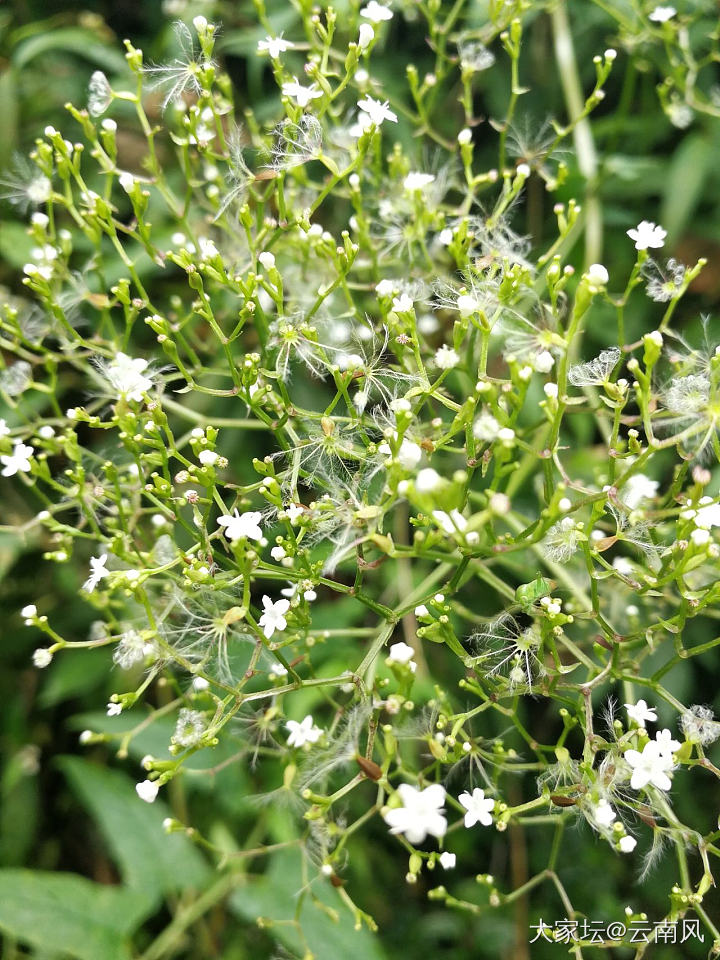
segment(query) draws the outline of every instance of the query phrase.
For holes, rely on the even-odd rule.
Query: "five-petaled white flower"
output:
[[[240,514],[236,508],[233,514],[220,516],[217,523],[225,529],[225,536],[233,542],[243,537],[257,541],[262,540],[263,534],[259,525],[262,515],[260,511],[251,511]]]
[[[148,361],[142,358],[133,358],[120,351],[113,361],[104,367],[104,374],[107,379],[116,390],[119,398],[125,398],[141,403],[144,394],[153,386],[153,381],[143,373],[148,366]]]
[[[633,851],[637,844],[637,840],[628,834],[620,839],[618,845],[621,852],[625,853],[629,853]]]
[[[447,821],[444,815],[445,811],[443,807],[446,795],[444,787],[439,784],[433,784],[421,790],[409,784],[401,784],[396,791],[402,803],[401,807],[386,810],[382,817],[389,826],[391,834],[403,834],[412,845],[422,843],[428,834],[438,838],[445,835],[447,828]]]
[[[667,727],[660,731],[656,731],[655,740],[661,753],[671,757],[673,753],[679,749],[681,745],[679,741],[673,739],[671,732]]]
[[[661,226],[657,225],[653,222],[643,220],[636,227],[627,231],[627,235],[635,242],[635,248],[638,250],[645,250],[649,248],[659,248],[663,247],[667,233]]]
[[[662,790],[669,790],[672,784],[667,774],[673,767],[672,756],[663,750],[657,741],[649,741],[644,747],[642,752],[632,749],[625,751],[624,758],[633,770],[630,785],[632,789],[639,790],[650,784]]]
[[[259,626],[263,629],[264,636],[269,640],[276,631],[282,631],[287,627],[287,622],[285,616],[290,606],[290,600],[284,599],[273,602],[269,596],[263,595],[262,600],[264,611],[258,621]]]
[[[446,870],[455,868],[456,864],[456,855],[445,850],[438,858],[440,865]]]
[[[368,4],[360,10],[360,15],[374,23],[378,23],[389,20],[393,17],[393,12],[387,7],[377,2],[377,0],[369,0]]]
[[[492,798],[485,798],[484,790],[480,788],[475,788],[471,794],[467,792],[462,793],[458,798],[459,802],[467,811],[464,818],[464,824],[466,828],[470,828],[477,823],[487,826],[492,825],[492,817],[491,812],[494,808],[495,802]]]
[[[307,743],[316,743],[323,733],[323,730],[314,725],[312,715],[306,715],[304,719],[300,722],[289,720],[285,725],[286,729],[290,732],[287,741],[288,745],[294,747],[301,747]]]
[[[106,553],[98,557],[92,557],[90,560],[90,574],[83,585],[83,589],[91,593],[101,580],[110,574],[106,567],[108,556]]]
[[[371,123],[378,127],[386,120],[397,123],[398,119],[396,114],[389,109],[389,101],[383,102],[367,96],[358,102],[358,108],[369,116]]]
[[[286,40],[281,36],[274,38],[267,36],[264,40],[260,40],[257,45],[258,52],[268,52],[272,59],[277,59],[281,53],[294,48],[294,43]]]
[[[448,370],[457,366],[460,361],[460,357],[456,351],[446,345],[443,345],[437,349],[434,358],[435,365],[442,370]]]
[[[15,444],[11,455],[5,454],[0,456],[0,460],[4,465],[2,472],[2,476],[9,477],[21,472],[26,473],[31,470],[30,459],[34,451],[34,448],[21,442]]]
[[[677,10],[671,6],[656,6],[648,16],[649,20],[659,23],[663,23],[668,21],[674,17],[677,13]]]
[[[284,82],[282,88],[282,94],[295,100],[301,108],[306,107],[311,100],[318,98],[322,96],[322,92],[316,88],[315,83],[308,87],[301,85],[295,76],[292,81]]]
[[[655,722],[657,721],[657,715],[654,708],[649,708],[645,700],[641,699],[634,705],[628,703],[624,704],[629,718],[641,727],[645,725],[645,721],[649,720]]]

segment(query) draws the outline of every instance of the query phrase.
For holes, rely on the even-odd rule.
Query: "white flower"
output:
[[[233,515],[223,515],[218,520],[218,525],[225,528],[225,536],[233,542],[244,537],[257,541],[262,540],[263,534],[259,525],[262,515],[260,511],[251,511],[240,514],[236,508]]]
[[[672,768],[673,764],[672,757],[661,750],[660,745],[655,741],[649,741],[645,746],[642,752],[632,749],[626,751],[624,757],[633,770],[630,785],[632,789],[639,790],[650,784],[662,790],[669,790],[671,786],[671,781],[667,774]]]
[[[159,784],[157,781],[145,780],[135,785],[135,789],[139,798],[148,803],[154,802],[157,797],[159,790]]]
[[[25,473],[30,471],[31,467],[29,458],[33,455],[34,448],[21,442],[17,442],[14,447],[11,455],[4,454],[0,456],[0,460],[4,465],[2,472],[2,476],[9,477],[21,472]]]
[[[21,616],[26,620],[34,618],[37,614],[37,608],[35,604],[30,604],[23,607],[20,612]]]
[[[663,23],[668,21],[674,17],[677,13],[677,10],[671,6],[657,6],[648,16],[649,20],[659,23]]]
[[[450,534],[464,531],[467,526],[467,521],[457,509],[453,509],[450,513],[443,511],[435,510],[431,513],[433,517],[445,533]]]
[[[621,838],[618,845],[621,852],[625,853],[629,853],[633,851],[637,845],[637,841],[633,836],[626,835]]]
[[[601,798],[593,811],[594,818],[598,825],[603,826],[610,826],[617,816],[615,811],[605,798]]]
[[[264,611],[258,621],[259,626],[263,629],[264,636],[269,640],[276,631],[282,631],[287,627],[287,622],[284,616],[290,608],[290,600],[284,599],[273,602],[269,596],[263,595],[262,600]]]
[[[360,15],[374,23],[379,23],[383,21],[387,21],[391,19],[393,15],[392,11],[387,7],[377,2],[377,0],[369,0],[369,4],[360,10]]]
[[[630,509],[635,509],[643,499],[652,499],[656,495],[659,485],[657,481],[652,480],[645,475],[641,474],[634,474],[629,478],[618,493],[618,498]]]
[[[110,701],[112,702],[108,702],[106,709],[106,715],[109,717],[119,716],[122,712],[123,707],[122,703],[117,703]]]
[[[284,725],[290,733],[287,740],[288,745],[292,747],[301,747],[306,743],[316,743],[323,733],[322,729],[315,726],[311,715],[306,715],[302,722],[290,720]],[[278,673],[275,667],[273,672]]]
[[[396,123],[398,119],[396,114],[389,109],[389,101],[382,102],[367,95],[365,98],[359,101],[357,105],[359,109],[367,114],[371,123],[378,127],[386,120]]]
[[[52,660],[53,656],[50,650],[46,648],[37,648],[34,652],[32,658],[34,666],[41,669],[47,667]]]
[[[374,29],[371,24],[364,23],[360,25],[359,32],[358,45],[361,50],[364,50],[371,44],[375,37]]]
[[[305,108],[311,100],[318,98],[322,96],[322,91],[316,89],[315,83],[308,87],[301,85],[298,81],[297,77],[293,77],[293,81],[283,83],[282,88],[282,94],[295,99],[297,103],[301,108]]]
[[[415,672],[416,664],[412,659],[414,652],[413,648],[409,645],[403,642],[398,642],[391,645],[389,651],[388,662],[397,664],[408,665],[412,672]]]
[[[444,870],[453,869],[456,865],[456,855],[447,851],[445,851],[439,856],[438,861]]]
[[[92,557],[90,560],[90,575],[83,585],[83,589],[91,593],[101,580],[109,575],[109,571],[106,569],[106,565],[108,557],[107,552],[98,557]]]
[[[409,312],[413,310],[413,301],[411,297],[406,294],[402,294],[399,296],[394,298],[392,302],[392,310],[398,313]]]
[[[422,450],[419,445],[407,439],[403,439],[400,446],[397,457],[398,461],[403,468],[408,471],[414,469],[420,461],[422,456]],[[378,446],[378,452],[386,456],[391,456],[391,449],[388,443],[383,443]]]
[[[280,37],[274,38],[267,36],[264,40],[260,40],[257,45],[258,52],[268,52],[272,59],[277,59],[281,53],[294,48],[294,43],[283,39],[282,34]]]
[[[492,798],[485,798],[484,790],[479,788],[475,788],[472,793],[465,792],[458,797],[459,802],[467,810],[464,820],[464,824],[466,828],[470,828],[477,823],[487,826],[492,825],[492,819],[491,812],[494,808],[495,802]]]
[[[403,182],[404,189],[409,192],[421,190],[435,181],[434,175],[417,172],[410,172],[405,178]]]
[[[390,297],[398,290],[398,282],[388,278],[382,280],[376,285],[375,290],[379,296]]]
[[[271,557],[276,561],[279,562],[287,556],[285,549],[281,545],[277,545],[270,550]]]
[[[694,520],[695,526],[706,530],[715,527],[720,527],[720,503],[713,503],[700,507],[695,515]]]
[[[425,468],[419,471],[415,480],[415,486],[417,491],[421,493],[426,493],[434,491],[442,483],[442,479],[438,473],[432,468]]]
[[[0,439],[10,434],[10,430],[7,426],[6,419],[0,419]]]
[[[422,790],[409,784],[401,784],[396,791],[402,802],[402,807],[387,810],[383,815],[385,822],[389,825],[391,834],[403,834],[412,845],[422,843],[428,834],[438,838],[444,836],[447,829],[447,822],[443,806],[446,795],[444,787],[439,784],[433,784]]]
[[[535,370],[541,373],[546,373],[550,371],[554,365],[555,361],[551,353],[547,350],[543,350],[535,356],[534,365]]]
[[[473,434],[476,439],[486,442],[490,442],[497,438],[500,428],[499,424],[495,417],[491,414],[485,411],[478,417],[473,426]]]
[[[198,459],[201,464],[205,466],[210,466],[215,464],[219,456],[216,452],[206,449],[203,450],[198,453]]]
[[[116,390],[119,398],[125,398],[141,403],[144,394],[153,386],[152,380],[143,373],[148,365],[148,361],[142,358],[133,358],[120,351],[113,361],[104,367],[104,375]]]
[[[629,718],[641,727],[645,726],[645,722],[648,720],[655,722],[657,721],[657,715],[654,708],[649,708],[645,700],[641,699],[634,705],[628,703],[624,704]]]
[[[653,222],[642,220],[637,227],[627,231],[627,235],[635,242],[635,248],[638,250],[645,250],[649,248],[660,248],[664,246],[664,241],[667,233],[661,226],[657,225]]]
[[[460,357],[456,351],[446,345],[443,345],[436,351],[434,359],[435,364],[439,369],[446,370],[456,367],[460,361]]]
[[[420,604],[414,609],[415,616],[420,617],[425,617],[429,616],[429,610],[425,604]]]
[[[656,731],[655,740],[658,746],[659,751],[663,754],[672,757],[672,754],[679,749],[681,745],[679,741],[673,739],[671,732],[667,727],[660,731]]]
[[[594,263],[587,268],[586,275],[591,284],[600,286],[608,283],[609,277],[607,269],[602,264]]]
[[[296,524],[298,520],[304,512],[304,507],[291,503],[283,508],[291,524]]]

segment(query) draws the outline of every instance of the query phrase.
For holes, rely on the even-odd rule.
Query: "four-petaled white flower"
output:
[[[83,585],[83,589],[91,593],[101,580],[110,574],[106,567],[108,556],[106,553],[98,557],[92,557],[90,560],[90,574]]]
[[[386,810],[382,817],[389,826],[391,834],[403,834],[411,844],[418,844],[423,842],[428,834],[438,838],[445,835],[447,828],[444,806],[446,792],[442,785],[436,784],[420,789],[409,784],[400,784],[396,792],[402,802],[402,807]]]
[[[307,743],[316,743],[323,734],[323,730],[314,725],[312,715],[306,715],[304,719],[300,722],[289,720],[285,725],[286,729],[290,732],[287,741],[288,745],[292,747],[301,747]],[[279,672],[274,667],[276,674]]]
[[[262,515],[260,511],[251,511],[240,514],[236,508],[233,514],[219,517],[218,525],[225,528],[225,536],[233,542],[242,538],[246,538],[258,541],[264,536],[259,525]]]
[[[393,12],[387,7],[377,2],[377,0],[369,0],[368,4],[360,10],[360,15],[374,23],[378,23],[389,20],[393,17]]]
[[[649,720],[655,722],[657,721],[657,715],[654,708],[649,708],[645,700],[641,699],[634,705],[628,703],[624,704],[629,718],[641,727],[645,725],[645,721]]]
[[[470,828],[477,823],[487,826],[492,825],[492,817],[491,813],[494,808],[495,802],[492,798],[486,798],[483,788],[475,788],[471,794],[467,792],[462,793],[458,798],[459,802],[467,811],[464,818],[464,824],[466,828]]]
[[[643,220],[636,227],[627,231],[627,235],[635,242],[635,248],[638,250],[645,250],[649,248],[659,248],[663,247],[667,232],[661,226],[657,225],[653,222]]]
[[[650,784],[662,790],[669,790],[672,784],[667,774],[673,767],[672,756],[663,750],[657,741],[649,741],[644,747],[642,752],[632,749],[625,751],[624,758],[633,770],[630,785],[632,789],[639,790]]]
[[[677,13],[677,10],[671,6],[657,6],[648,16],[649,20],[659,23],[663,23],[668,21],[674,17]]]
[[[15,444],[11,455],[5,454],[0,456],[0,460],[4,465],[2,472],[2,476],[9,477],[21,472],[26,473],[31,470],[30,459],[34,451],[34,448],[21,442]]]
[[[263,595],[262,600],[264,611],[258,621],[259,626],[263,629],[264,636],[269,640],[276,631],[283,631],[287,625],[285,615],[289,609],[290,605],[290,600],[284,599],[273,602],[269,596]]]
[[[281,53],[294,48],[294,43],[286,40],[281,36],[275,38],[268,36],[264,40],[260,40],[257,45],[258,52],[268,52],[272,59],[277,59]]]
[[[368,115],[371,123],[378,127],[386,120],[397,123],[398,119],[396,114],[389,109],[389,101],[382,102],[369,96],[367,96],[359,101],[357,105],[359,109]]]
[[[148,803],[154,802],[157,797],[159,790],[159,784],[157,781],[145,780],[135,785],[136,792],[139,798]]]
[[[318,98],[322,96],[322,92],[316,88],[315,83],[308,87],[301,85],[295,76],[292,81],[285,82],[282,86],[282,94],[295,100],[300,108],[305,108],[311,100]]]
[[[143,373],[148,366],[148,361],[142,358],[133,358],[120,351],[113,361],[104,367],[104,374],[106,378],[116,390],[119,398],[124,398],[138,402],[142,401],[144,393],[148,392],[153,385],[153,381]]]

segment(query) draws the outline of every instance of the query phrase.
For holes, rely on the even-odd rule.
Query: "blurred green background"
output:
[[[0,863],[5,867],[72,872],[103,886],[81,887],[60,906],[76,956],[96,960],[123,960],[125,933],[147,918],[137,942],[143,951],[174,917],[188,921],[174,956],[242,960],[299,950],[292,926],[260,930],[253,921],[259,913],[289,920],[299,880],[298,865],[290,855],[246,863],[250,874],[267,872],[260,882],[240,887],[224,905],[211,866],[183,836],[166,843],[160,825],[167,808],[138,804],[133,789],[141,756],[165,749],[171,729],[160,721],[132,742],[128,760],[117,760],[103,747],[79,748],[79,731],[107,727],[104,706],[115,686],[110,653],[103,650],[60,657],[42,674],[30,665],[38,635],[24,627],[18,610],[35,602],[68,638],[85,639],[94,618],[93,609],[77,598],[85,567],[44,563],[40,555],[50,546],[35,535],[15,533],[40,507],[6,483],[0,519],[0,705]],[[624,41],[613,13],[631,5],[577,0],[568,4],[584,88],[590,90],[595,75],[591,57],[612,45],[620,52],[605,100],[591,122],[601,162],[598,187],[604,218],[603,261],[613,276],[627,276],[635,254],[624,232],[643,218],[663,223],[669,234],[665,252],[691,265],[702,254],[710,263],[678,310],[675,327],[700,346],[700,316],[710,315],[710,331],[719,331],[720,265],[720,120],[697,112],[681,130],[662,112],[656,88],[668,71],[663,45]],[[251,2],[183,4],[119,0],[91,3],[18,1],[0,10],[0,171],[11,170],[15,153],[26,153],[46,124],[69,129],[64,103],[85,104],[89,74],[100,68],[111,77],[127,77],[121,40],[127,36],[152,60],[161,61],[172,47],[171,20],[202,13],[223,23],[218,51],[236,86],[238,111],[250,104],[261,121],[277,118],[278,95],[266,62],[255,57],[256,42],[264,36]],[[369,840],[353,851],[350,889],[381,926],[381,939],[347,936],[348,915],[339,927],[317,909],[303,925],[317,956],[375,960],[427,956],[451,959],[561,956],[562,948],[522,943],[530,922],[559,919],[563,911],[551,889],[540,887],[528,904],[475,918],[428,903],[425,884],[406,886],[404,858],[379,819],[370,827]],[[656,919],[665,914],[667,892],[675,879],[675,860],[668,854],[640,888],[631,858],[616,858],[583,827],[568,832],[560,873],[589,919],[620,920],[626,903]],[[206,834],[231,849],[251,839],[259,813],[276,840],[289,832],[282,807],[257,807],[247,797],[259,788],[250,771],[233,763],[212,778],[186,776],[186,788],[171,799]],[[532,90],[523,99],[514,138],[516,159],[529,158],[542,142],[542,123],[549,115],[566,118],[553,52],[551,23],[542,3],[536,3],[527,18],[521,81]],[[550,835],[524,837],[519,829],[508,837],[469,831],[452,892],[476,902],[475,872],[520,879],[544,868]],[[403,63],[414,61],[421,76],[432,65],[422,21],[408,2],[406,19],[397,15],[389,27],[385,51],[373,54],[373,71],[390,94],[407,97]],[[24,217],[3,202],[0,235],[0,294],[23,295],[18,273],[28,248]],[[671,675],[667,687],[682,701],[712,705],[720,712],[718,651]],[[690,773],[676,777],[679,816],[709,831],[718,816],[718,782],[695,771],[692,792],[682,788]],[[552,203],[537,181],[517,216],[516,228],[539,242],[552,233]],[[497,50],[497,65],[478,84],[476,115],[503,116],[509,83],[506,58]],[[0,873],[0,929],[38,894],[27,875]],[[5,936],[3,957],[65,958],[52,948],[56,908],[49,905],[34,922],[49,925],[44,944],[29,948]],[[657,325],[657,306],[639,292],[626,315],[629,343]],[[551,703],[527,699],[525,722],[540,739],[551,736],[558,718]],[[299,35],[299,13],[283,0],[267,5],[271,23],[291,39]],[[478,170],[494,166],[498,136],[487,123],[475,154]],[[570,174],[558,197],[583,199],[585,185],[570,152],[566,153]],[[681,947],[651,948],[651,957],[705,957],[708,947],[691,942]],[[615,336],[598,308],[587,336],[601,348]],[[187,916],[198,888],[218,895],[199,921]],[[324,615],[336,626],[348,622],[354,608],[338,602]],[[694,28],[700,36],[717,26],[713,3]],[[482,23],[484,4],[467,3],[468,26]],[[457,133],[459,111],[448,103],[447,132]],[[449,672],[439,650],[430,663],[440,679]],[[709,96],[718,80],[711,67],[701,78]],[[719,897],[710,893],[706,909],[717,918]],[[138,148],[127,133],[125,156]]]

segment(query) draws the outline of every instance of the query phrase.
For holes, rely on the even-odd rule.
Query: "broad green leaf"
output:
[[[664,183],[663,200],[660,216],[660,222],[667,231],[670,242],[678,239],[693,217],[702,193],[705,182],[713,164],[713,151],[709,141],[703,134],[691,134],[686,137],[674,152]]]
[[[22,224],[5,219],[0,230],[0,255],[13,267],[20,269],[31,257],[31,250],[34,243],[27,233],[27,228]]]
[[[146,894],[113,886],[104,886],[70,873],[55,873],[17,869],[0,870],[0,929],[8,935],[39,950],[56,951],[78,960],[130,960],[129,937],[152,910],[152,905]]]
[[[234,892],[229,901],[230,907],[236,914],[254,923],[260,916],[275,922],[267,931],[288,948],[303,955],[303,935],[314,960],[385,960],[379,939],[365,927],[356,930],[353,916],[329,882],[322,879],[315,880],[307,892],[307,878],[303,878],[300,852],[296,851],[281,851],[273,856],[266,874],[249,880],[247,884]],[[305,897],[299,915],[302,937],[294,922],[298,907],[298,895],[305,890]]]
[[[96,821],[128,887],[144,890],[158,903],[163,894],[192,887],[201,887],[210,875],[210,871],[197,850],[183,834],[165,834],[162,821],[172,813],[160,798],[150,806],[138,798],[132,780],[122,772],[101,767],[79,758],[65,757],[58,761],[72,788]]]
[[[50,52],[66,52],[75,54],[101,67],[107,72],[127,72],[127,66],[124,56],[117,50],[101,43],[93,32],[76,27],[68,27],[40,33],[20,43],[12,57],[13,66],[19,70],[26,66],[33,60]]]

